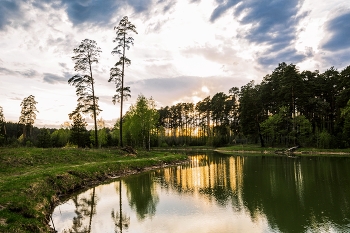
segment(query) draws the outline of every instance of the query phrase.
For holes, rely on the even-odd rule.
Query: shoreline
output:
[[[216,151],[216,152],[228,154],[229,153],[239,153],[258,154],[262,154],[272,156],[285,156],[290,155],[303,156],[307,157],[308,156],[320,155],[325,156],[323,155],[337,156],[341,156],[350,157],[350,153],[348,152],[343,152],[325,151],[327,152],[321,151],[296,151],[291,153],[279,154],[275,153],[275,151],[261,150],[262,151],[244,150],[225,150],[215,149],[212,151]]]
[[[0,232],[4,232],[8,233],[15,232],[55,232],[51,225],[51,215],[55,207],[74,193],[95,186],[104,182],[108,182],[118,178],[164,167],[183,164],[188,161],[188,155],[163,152],[147,152],[141,151],[137,156],[128,154],[116,149],[110,150],[56,149],[20,148],[11,149],[7,148],[0,151]]]
[[[52,203],[52,207],[49,213],[48,215],[47,213],[47,218],[49,222],[46,224],[49,226],[50,230],[51,233],[57,233],[57,231],[51,226],[52,222],[52,216],[51,218],[52,213],[56,207],[62,203],[64,203],[70,196],[76,192],[81,192],[102,184],[112,182],[117,179],[124,177],[154,170],[168,167],[172,166],[181,165],[189,161],[188,160],[188,159],[180,161],[178,160],[171,161],[163,164],[144,167],[140,168],[132,169],[125,170],[120,173],[120,171],[116,171],[117,176],[106,176],[105,179],[94,180],[80,188],[79,189],[68,192],[58,198],[53,197],[55,201],[56,202]]]

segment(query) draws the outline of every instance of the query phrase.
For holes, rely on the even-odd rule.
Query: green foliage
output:
[[[142,95],[139,95],[136,104],[131,106],[129,110],[124,117],[124,125],[125,129],[124,133],[128,141],[129,145],[141,147],[150,149],[151,134],[155,129],[158,121],[159,115],[155,108],[155,104],[152,98],[148,99]]]
[[[109,137],[111,137],[108,131],[107,132],[107,128],[103,128],[98,130],[98,137],[99,143],[97,144],[101,147],[103,147],[108,146],[109,142]],[[91,143],[95,144],[95,140],[94,136],[95,132],[93,131],[94,130],[90,131],[90,139]]]
[[[80,114],[78,113],[72,117],[73,123],[71,127],[70,142],[78,146],[78,147],[82,147],[82,148],[90,145],[89,133],[86,128],[87,124]]]
[[[329,133],[325,130],[322,131],[316,135],[317,139],[317,148],[326,149],[330,148],[331,144],[332,137],[330,133]]]
[[[262,133],[266,138],[268,143],[269,142],[273,147],[276,143],[278,144],[282,144],[286,143],[288,135],[290,131],[288,129],[291,125],[291,120],[288,115],[287,111],[287,107],[281,107],[278,113],[274,115],[269,116],[265,121],[260,124]]]
[[[6,131],[5,118],[3,114],[3,109],[0,105],[0,146],[1,146],[5,145],[6,141],[7,135]]]
[[[342,110],[341,108],[341,115],[344,120],[344,123],[342,131],[343,135],[344,139],[345,137],[346,146],[349,146],[350,144],[350,100],[349,100],[346,105]],[[349,67],[349,73],[350,71],[350,65]]]
[[[36,108],[37,101],[36,103],[35,98],[33,95],[31,95],[26,98],[24,98],[20,105],[22,107],[21,111],[21,115],[19,119],[19,124],[22,124],[23,128],[23,133],[24,141],[26,140],[27,136],[27,132],[29,129],[29,136],[31,136],[32,131],[32,127],[36,118],[36,112],[38,112],[38,110]]]
[[[70,131],[71,130],[67,129],[60,128],[60,129],[55,131],[51,134],[51,138],[52,146],[55,147],[64,147],[69,141],[70,135]]]
[[[37,137],[37,146],[43,148],[48,148],[52,146],[51,139],[50,131],[48,129],[44,128],[43,128],[39,130],[41,131],[40,132],[38,136]]]
[[[260,131],[259,126],[260,128],[260,123],[267,119],[267,115],[263,108],[263,101],[265,98],[264,96],[263,98],[261,93],[263,89],[260,85],[255,85],[253,80],[246,85],[241,87],[241,91],[239,95],[239,120],[241,128],[243,134],[252,141],[256,143],[258,142],[258,138],[260,137],[261,144],[264,145],[263,141],[261,139]]]
[[[0,146],[6,145],[5,144],[7,135],[6,134],[5,118],[3,114],[3,109],[0,105]]]
[[[312,125],[310,121],[303,115],[299,115],[294,118],[294,119],[296,127],[296,135],[298,144],[306,146],[308,146],[312,145],[313,140],[312,133]]]

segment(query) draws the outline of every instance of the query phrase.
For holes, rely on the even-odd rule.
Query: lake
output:
[[[254,156],[247,154],[224,155],[216,152],[201,152],[190,155],[190,162],[179,166],[165,168],[121,178],[110,183],[101,185],[71,197],[68,201],[56,207],[52,215],[52,219],[56,230],[60,233],[67,232],[87,232],[96,233],[129,232],[152,233],[156,232],[179,233],[199,232],[201,233],[264,232],[350,232],[350,158],[317,156],[293,158],[278,156]]]

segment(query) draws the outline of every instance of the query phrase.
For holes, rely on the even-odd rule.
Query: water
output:
[[[123,178],[109,184],[104,184],[72,197],[69,201],[55,208],[52,217],[57,232],[89,232],[93,233],[106,232],[138,232],[142,233],[153,232],[185,233],[194,232],[208,233],[243,232],[299,232],[350,232],[350,158],[326,157],[306,157],[296,158],[249,156],[238,155],[228,156],[215,153],[203,153],[190,156],[191,162],[185,165],[167,168]]]

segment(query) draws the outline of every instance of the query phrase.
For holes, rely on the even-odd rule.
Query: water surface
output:
[[[216,153],[202,153],[190,156],[191,162],[185,165],[166,168],[123,178],[109,184],[104,184],[74,196],[70,200],[56,208],[52,216],[55,227],[58,232],[89,232],[93,233],[108,232],[167,232],[171,233],[202,232],[224,233],[229,232],[350,232],[350,158],[326,157],[302,157],[297,159],[281,157],[270,157],[235,155],[229,156]]]

